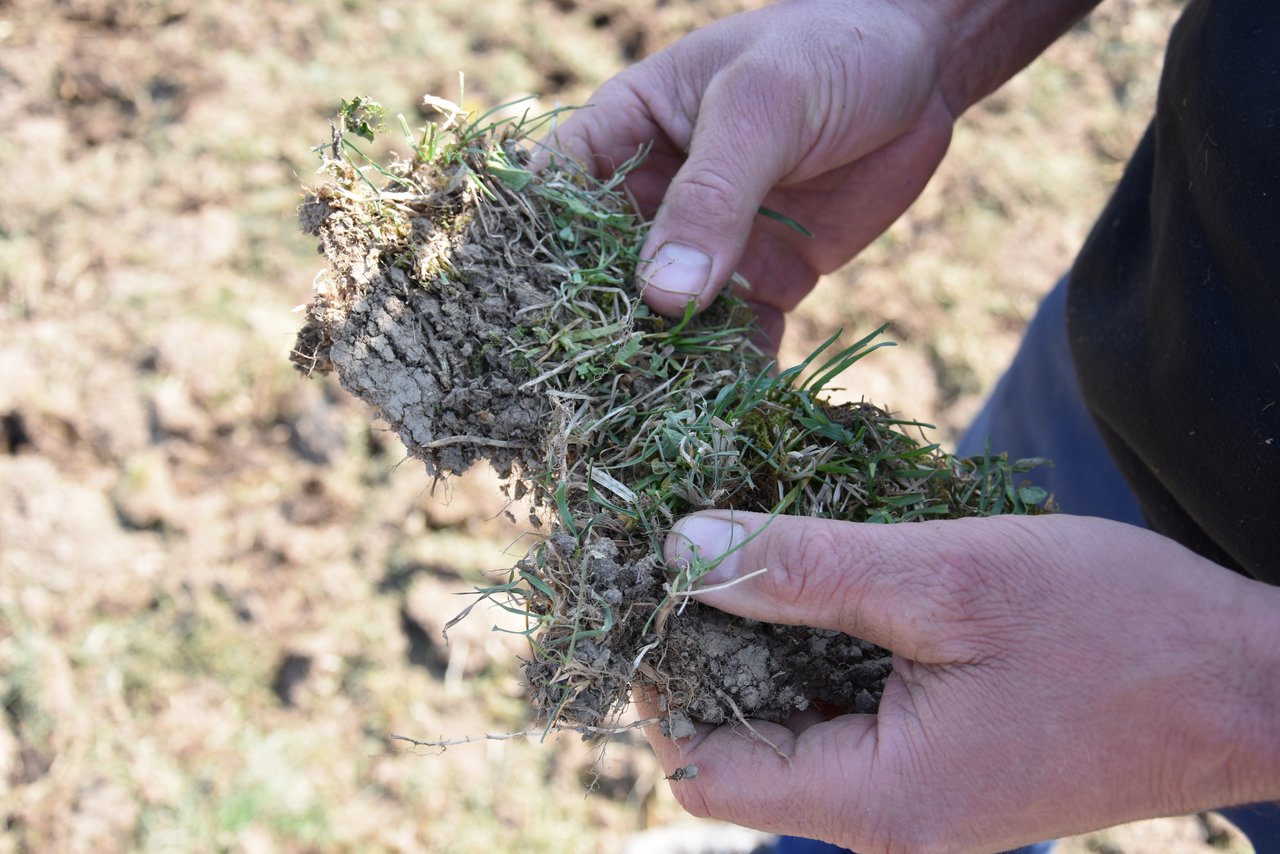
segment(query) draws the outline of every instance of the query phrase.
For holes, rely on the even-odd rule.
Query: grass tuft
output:
[[[874,703],[888,668],[886,653],[864,644],[853,658],[867,658],[857,682],[845,664],[832,665],[827,684],[801,681],[726,692],[722,677],[701,676],[687,630],[708,616],[688,595],[715,563],[696,558],[679,566],[665,564],[662,547],[674,520],[694,510],[725,508],[883,524],[1046,510],[1043,490],[1019,485],[1019,476],[1041,460],[1012,461],[990,451],[973,458],[956,458],[926,439],[926,425],[898,418],[869,402],[835,405],[822,396],[829,385],[887,342],[883,326],[846,347],[833,335],[800,364],[782,371],[751,343],[756,330],[750,309],[730,288],[705,312],[672,320],[651,314],[632,288],[647,225],[625,192],[626,176],[643,160],[643,151],[601,181],[553,152],[546,168],[534,172],[531,137],[554,121],[560,111],[532,115],[515,101],[475,117],[438,98],[427,102],[445,117],[415,133],[399,118],[410,155],[379,165],[350,136],[371,140],[385,113],[374,101],[344,101],[331,144],[317,148],[327,180],[302,207],[303,227],[319,235],[330,266],[322,275],[293,359],[306,372],[336,370],[345,385],[378,408],[434,476],[449,475],[485,458],[511,477],[513,494],[531,493],[550,529],[501,583],[477,590],[480,597],[525,617],[531,653],[526,669],[532,703],[545,726],[595,734],[614,725],[635,687],[653,688],[670,725],[682,716],[712,720],[776,716],[815,700],[852,708]],[[826,634],[782,635],[762,629],[760,644],[825,650]],[[803,232],[803,226],[774,211],[761,212]],[[739,637],[742,621],[714,629]],[[437,354],[442,339],[457,351]]]

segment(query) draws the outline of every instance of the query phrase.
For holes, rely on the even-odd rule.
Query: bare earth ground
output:
[[[142,0],[18,0],[0,6],[0,290],[0,793],[0,851],[240,850],[619,851],[632,834],[679,818],[653,757],[634,739],[615,740],[602,761],[579,741],[482,743],[427,756],[393,752],[389,732],[425,738],[525,728],[527,720],[514,660],[521,647],[475,619],[445,647],[438,630],[467,600],[452,596],[523,553],[529,526],[505,520],[490,474],[435,488],[332,382],[299,382],[285,359],[317,259],[293,215],[337,99],[367,92],[411,119],[422,92],[457,96],[456,71],[466,70],[469,107],[537,91],[545,103],[582,103],[600,79],[694,26],[756,3],[746,0],[337,2]],[[1164,35],[1177,7],[1166,0],[1115,0],[961,124],[950,160],[915,211],[799,311],[783,354],[793,359],[842,324],[859,333],[890,319],[901,346],[860,365],[848,393],[936,423],[946,440],[965,424],[1010,355],[1035,302],[1067,264],[1147,118]],[[1071,841],[1069,851],[1204,851],[1200,828],[1190,819],[1134,825]]]

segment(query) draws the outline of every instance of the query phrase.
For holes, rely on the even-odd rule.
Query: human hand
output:
[[[645,300],[658,312],[678,316],[691,298],[705,308],[736,269],[756,288],[744,297],[754,303],[766,333],[776,346],[785,314],[811,289],[818,275],[836,269],[860,251],[906,209],[924,187],[948,147],[953,116],[940,88],[938,59],[945,28],[927,17],[930,4],[863,3],[853,7],[837,0],[787,0],[702,28],[609,81],[551,137],[550,145],[606,175],[652,140],[652,152],[626,182],[645,213],[655,216],[640,257],[652,260],[639,271]],[[785,225],[755,215],[761,205],[795,219],[814,234],[811,240]]]
[[[786,758],[739,726],[700,726],[696,735],[675,744],[652,727],[647,733],[668,773],[695,764],[699,775],[671,783],[686,810],[762,829],[828,840],[865,852],[995,850],[1131,820],[1280,797],[1280,591],[1222,568],[1149,531],[1097,519],[1067,516],[1001,517],[883,526],[792,517],[710,510],[681,520],[667,542],[668,560],[687,558],[692,543],[708,559],[742,542],[703,586],[768,567],[765,574],[698,596],[707,604],[754,619],[841,630],[894,650],[894,668],[876,715],[844,715],[825,722],[814,712],[799,713],[786,725],[751,722]]]

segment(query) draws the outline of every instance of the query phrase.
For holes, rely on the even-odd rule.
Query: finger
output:
[[[616,168],[635,156],[642,149],[664,133],[650,112],[642,93],[647,81],[647,71],[641,66],[635,66],[607,82],[591,96],[585,105],[571,111],[565,121],[557,125],[538,143],[534,152],[533,167],[537,171],[558,160],[570,159],[592,176],[601,177],[612,175]]]
[[[1011,517],[888,525],[874,525],[731,511],[706,511],[680,519],[668,537],[665,550],[668,561],[706,560],[715,567],[703,578],[698,600],[726,611],[762,621],[833,629],[861,637],[922,663],[943,664],[973,660],[999,636],[1002,616],[1030,606],[1008,607],[1009,599],[1035,601],[1021,586],[1037,575],[1027,567],[1037,552],[1035,535],[1027,530],[1028,520]],[[744,578],[762,568],[765,573]]]
[[[758,69],[730,65],[712,79],[698,105],[688,145],[687,159],[671,181],[640,254],[643,260],[638,276],[644,299],[657,312],[678,316],[692,300],[699,311],[711,302],[736,269],[761,204],[771,188],[793,168],[799,156],[799,132],[805,126],[801,101],[770,97],[759,83]]]
[[[666,774],[680,778],[671,781],[672,791],[683,807],[694,816],[724,820],[765,831],[823,838],[834,841],[839,830],[869,823],[855,820],[872,811],[876,768],[876,729],[874,716],[848,715],[827,722],[815,723],[797,734],[785,725],[751,720],[751,730],[741,724],[712,727],[699,724],[696,736],[674,742],[655,731],[647,733]],[[849,768],[859,769],[855,780],[866,781],[862,788],[848,777]],[[689,767],[697,767],[696,774],[688,774]]]

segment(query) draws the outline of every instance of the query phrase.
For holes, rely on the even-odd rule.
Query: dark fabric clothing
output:
[[[1073,268],[1068,299],[1068,335],[1084,399],[1114,459],[1131,486],[1151,527],[1213,560],[1273,584],[1280,584],[1280,3],[1239,0],[1191,0],[1171,37],[1153,122]]]

